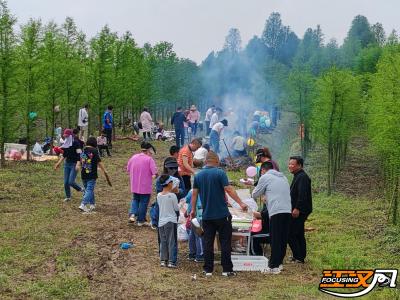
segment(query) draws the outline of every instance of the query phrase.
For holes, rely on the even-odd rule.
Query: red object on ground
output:
[[[63,149],[59,147],[55,146],[57,147],[53,147],[53,152],[57,155],[59,155],[63,153]]]

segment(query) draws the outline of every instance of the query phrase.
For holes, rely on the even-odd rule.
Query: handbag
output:
[[[257,233],[261,232],[262,228],[262,220],[255,219],[257,220],[253,220],[251,226],[251,230],[249,230],[253,233]]]

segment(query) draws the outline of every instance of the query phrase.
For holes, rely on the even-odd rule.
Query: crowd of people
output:
[[[229,125],[227,119],[222,119],[222,109],[212,107],[207,111],[205,120],[210,139],[210,145],[203,143],[203,138],[194,138],[185,145],[184,132],[181,122],[189,122],[192,132],[196,134],[196,125],[200,117],[193,105],[187,117],[179,107],[171,119],[177,134],[176,144],[170,148],[169,155],[164,161],[162,172],[159,173],[154,157],[156,149],[148,140],[148,127],[151,117],[146,108],[142,113],[140,126],[143,130],[143,140],[139,153],[133,155],[127,163],[126,170],[130,179],[130,189],[132,196],[128,217],[129,222],[141,226],[150,226],[157,231],[161,267],[176,268],[178,263],[177,227],[180,215],[179,203],[183,198],[187,205],[185,213],[189,250],[188,259],[203,264],[204,276],[212,276],[214,269],[214,241],[217,234],[220,243],[222,272],[222,276],[234,276],[231,254],[232,248],[232,217],[228,207],[227,194],[245,212],[249,207],[242,201],[229,181],[226,173],[220,166],[219,143],[223,129]],[[245,185],[255,185],[252,195],[254,199],[261,197],[264,203],[263,207],[253,213],[253,218],[262,222],[261,231],[267,236],[254,239],[253,255],[263,255],[262,243],[271,243],[271,253],[267,273],[277,274],[281,272],[288,243],[293,255],[290,260],[296,263],[304,263],[306,256],[306,242],[304,232],[304,224],[312,210],[311,180],[303,169],[303,158],[296,156],[290,157],[288,169],[294,175],[292,183],[281,173],[268,148],[260,148],[256,153],[257,181],[244,181]],[[62,154],[55,166],[56,170],[64,161],[64,177],[65,201],[71,201],[71,188],[83,194],[79,209],[85,213],[89,213],[95,210],[95,190],[98,168],[107,176],[101,157],[105,150],[110,156],[112,130],[113,126],[112,106],[109,106],[103,116],[103,132],[98,138],[87,137],[78,130],[65,129],[63,135]],[[245,140],[236,129],[233,133],[232,147],[234,156],[245,155]],[[86,124],[88,120],[87,105],[79,115],[81,124]],[[83,186],[76,184],[76,176],[80,169]],[[157,193],[156,200],[150,205],[151,196],[154,189]],[[202,228],[201,234],[192,223],[194,219]],[[147,214],[149,206],[151,222],[147,222]],[[84,133],[87,128],[81,128]]]

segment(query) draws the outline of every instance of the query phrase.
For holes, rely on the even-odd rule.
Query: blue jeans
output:
[[[216,130],[212,130],[210,134],[210,144],[211,148],[215,153],[219,153],[220,143],[220,137]]]
[[[92,204],[90,205],[95,205],[95,198],[94,191],[96,183],[96,180],[94,179],[90,179],[92,180],[83,180],[83,184],[85,188],[85,192],[83,196],[82,203],[83,205]]]
[[[191,128],[192,132],[192,136],[196,136],[198,123],[190,123],[189,121],[189,127]]]
[[[185,129],[183,128],[177,128],[175,129],[176,141],[176,146],[179,148],[185,144]]]
[[[133,193],[133,196],[131,204],[131,208],[129,213],[130,215],[134,215],[137,217],[137,221],[140,222],[144,222],[146,221],[146,217],[147,209],[151,194],[139,194]]]
[[[76,163],[72,163],[66,162],[64,164],[64,186],[66,198],[71,198],[71,191],[70,189],[71,187],[78,191],[81,191],[82,189],[76,182],[75,180],[77,175],[75,167],[76,167]]]
[[[198,236],[195,232],[194,230],[187,230],[189,237],[189,258],[191,258],[199,260],[203,259],[203,242],[202,237]]]

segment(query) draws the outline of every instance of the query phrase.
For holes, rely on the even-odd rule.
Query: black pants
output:
[[[305,237],[304,224],[308,216],[304,214],[300,214],[298,218],[291,218],[290,222],[289,235],[289,245],[291,249],[293,254],[293,258],[298,260],[304,262],[306,255],[306,241]]]
[[[107,142],[107,146],[108,144],[109,148],[112,148],[112,128],[105,128],[104,130],[106,134]]]
[[[151,135],[150,132],[143,132],[143,137],[145,141],[148,137],[149,141],[151,139]],[[146,139],[146,135],[147,133],[147,137]]]
[[[191,189],[191,176],[189,175],[183,175],[182,178],[184,183],[185,189],[185,197],[187,194]]]
[[[185,143],[185,129],[183,128],[176,128],[175,131],[176,146],[179,148],[183,147],[183,146]]]
[[[274,215],[270,218],[270,233],[271,255],[270,262],[269,264],[270,268],[277,268],[282,263],[285,256],[286,252],[291,215],[290,213],[282,213]]]
[[[108,156],[111,156],[108,146],[109,145],[98,145],[98,148],[101,156],[104,156],[104,150],[106,150]]]
[[[255,237],[257,238],[253,238],[253,251],[252,255],[261,256],[263,255],[263,251],[262,244],[270,244],[270,237]],[[261,234],[265,234],[269,232],[261,232],[252,234],[253,235]]]
[[[231,251],[232,229],[231,216],[220,219],[212,220],[203,220],[202,222],[204,233],[203,237],[204,243],[204,258],[205,262],[203,267],[205,272],[209,273],[213,272],[214,266],[214,242],[216,234],[218,231],[221,248],[221,264],[224,272],[233,272],[233,266],[231,258]]]
[[[211,131],[210,125],[210,121],[205,121],[206,134],[208,137]]]

